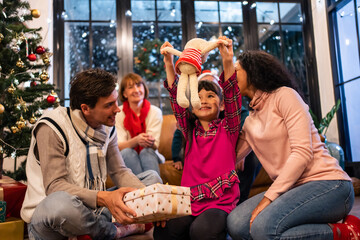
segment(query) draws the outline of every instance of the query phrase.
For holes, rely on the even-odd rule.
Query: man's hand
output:
[[[252,214],[250,221],[250,228],[251,230],[251,226],[253,222],[260,212],[264,210],[272,201],[266,197],[264,197],[253,211]]]
[[[123,201],[123,196],[127,193],[136,190],[135,188],[125,187],[124,188],[120,188],[114,191],[99,191],[97,195],[97,202],[98,206],[103,206],[107,207],[116,220],[118,222],[122,224],[131,224],[137,222],[132,218],[128,217],[127,215],[131,215],[135,217],[136,217],[136,215],[135,211],[126,206],[124,202]]]
[[[180,161],[176,161],[178,162],[174,162],[173,165],[177,170],[182,170],[183,169],[182,162]]]

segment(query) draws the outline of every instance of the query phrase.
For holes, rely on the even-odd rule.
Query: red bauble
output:
[[[49,104],[53,104],[56,100],[56,98],[54,96],[50,95],[47,97],[47,101]]]
[[[46,51],[44,47],[40,46],[38,46],[35,51],[37,54],[42,54],[46,52],[44,51]]]
[[[28,59],[31,61],[35,61],[37,58],[35,54],[33,53],[32,53],[28,55]]]
[[[32,81],[30,84],[31,87],[35,87],[37,84],[37,82],[36,81]]]

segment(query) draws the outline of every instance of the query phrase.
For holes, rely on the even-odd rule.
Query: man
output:
[[[115,115],[120,111],[117,102],[118,96],[115,77],[106,71],[98,69],[90,69],[76,75],[71,83],[70,94],[70,108],[60,107],[48,112],[41,117],[34,128],[27,160],[26,170],[28,181],[28,187],[21,212],[22,219],[28,223],[29,237],[37,239],[62,239],[78,235],[88,234],[94,239],[116,239],[124,235],[124,230],[130,229],[119,224],[130,224],[136,222],[127,214],[135,216],[135,212],[127,207],[122,200],[124,193],[161,181],[157,173],[153,171],[145,172],[140,175],[136,176],[125,166],[117,145],[117,137],[115,129]],[[110,192],[106,190],[105,184],[108,173],[115,184],[119,189]],[[111,221],[111,215],[119,222],[114,224]],[[143,180],[144,184],[139,179]]]

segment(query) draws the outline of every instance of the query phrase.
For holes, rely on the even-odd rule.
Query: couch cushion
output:
[[[172,158],[171,146],[173,138],[174,133],[176,129],[176,120],[173,114],[169,115],[164,115],[163,117],[162,130],[161,129],[160,144],[158,150],[165,158],[167,160],[171,160]]]

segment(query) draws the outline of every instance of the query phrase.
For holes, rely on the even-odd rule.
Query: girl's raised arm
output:
[[[175,69],[173,61],[173,54],[163,49],[166,47],[170,47],[173,48],[173,47],[170,43],[166,41],[161,47],[160,50],[161,54],[164,55],[164,59],[163,60],[165,64],[165,68],[167,79],[168,85],[171,87],[173,85],[175,78]]]
[[[219,50],[222,57],[223,62],[224,76],[226,82],[234,73],[235,71],[235,68],[233,62],[233,55],[234,57],[233,49],[232,40],[225,37],[226,36],[223,36],[219,37],[219,40],[225,40],[229,43],[226,45],[222,42],[224,41],[218,41],[219,45]]]

